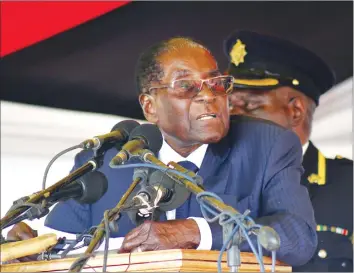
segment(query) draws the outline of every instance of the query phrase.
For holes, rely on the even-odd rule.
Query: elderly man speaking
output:
[[[189,38],[177,37],[159,43],[147,49],[139,59],[137,67],[137,85],[140,104],[146,119],[158,126],[165,140],[159,154],[159,159],[165,163],[187,161],[192,170],[203,178],[205,189],[219,195],[225,203],[232,206],[242,213],[247,209],[251,211],[250,215],[257,223],[272,226],[278,233],[282,243],[276,255],[279,259],[291,265],[300,265],[306,263],[314,253],[317,243],[314,215],[306,188],[299,183],[303,170],[301,163],[302,155],[300,141],[292,131],[269,123],[252,119],[237,119],[230,123],[227,93],[232,89],[233,77],[222,75],[213,56],[205,46]],[[114,237],[125,236],[120,252],[131,252],[138,248],[143,251],[178,248],[211,249],[220,249],[222,245],[222,229],[218,223],[208,224],[202,217],[200,207],[193,195],[180,207],[171,213],[163,214],[159,221],[146,221],[136,228],[125,214],[119,221],[119,231],[110,235]],[[115,155],[117,151],[113,149],[106,152],[103,165],[100,169],[106,176],[109,182],[109,190],[100,201],[92,205],[82,205],[73,200],[59,203],[47,217],[46,224],[50,228],[70,233],[79,233],[100,222],[105,210],[114,207],[131,183],[134,170],[128,169],[111,169],[108,164]],[[91,154],[87,152],[81,152],[76,157],[74,169],[78,168],[89,159]],[[249,245],[245,241],[240,251],[250,251]]]

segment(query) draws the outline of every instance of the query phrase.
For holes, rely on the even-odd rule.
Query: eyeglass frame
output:
[[[202,90],[204,83],[212,79],[221,78],[230,78],[232,83],[231,82],[230,89],[227,91],[225,91],[225,95],[227,95],[233,88],[234,79],[236,79],[231,75],[219,75],[221,76],[217,76],[205,79],[199,79],[201,82],[201,84],[199,88],[198,87],[199,91],[196,95],[200,93]],[[151,90],[154,89],[170,88],[172,89],[174,88],[174,84],[176,81],[187,80],[195,80],[193,79],[177,79],[172,81],[168,84],[163,85],[159,86],[149,87],[148,91],[144,93],[146,93],[150,94]],[[214,93],[214,92],[212,89],[211,91]],[[209,89],[210,89],[208,85],[207,85]]]

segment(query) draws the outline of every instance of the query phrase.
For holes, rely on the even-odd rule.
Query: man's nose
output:
[[[208,102],[206,103],[214,102],[216,99],[216,97],[212,90],[208,87],[206,83],[203,83],[202,89],[201,90],[198,94],[195,99],[196,102]]]

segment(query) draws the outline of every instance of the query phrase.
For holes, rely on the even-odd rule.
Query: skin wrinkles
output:
[[[270,120],[286,128],[294,131],[299,137],[302,144],[305,144],[308,140],[311,133],[313,113],[315,109],[315,105],[314,101],[306,96],[302,93],[290,87],[285,86],[274,89],[268,90],[236,89],[236,87],[229,96],[231,115],[243,115]]]
[[[154,89],[148,101],[146,95],[142,94],[140,100],[145,116],[147,120],[158,125],[167,143],[177,152],[181,155],[186,157],[192,152],[204,143],[213,143],[218,141],[226,135],[229,127],[229,117],[227,96],[215,96],[205,83],[203,85],[202,90],[197,96],[192,99],[183,99],[173,96],[166,88]],[[204,79],[220,75],[216,61],[208,51],[202,48],[183,48],[183,50],[163,54],[157,59],[164,69],[164,75],[162,80],[163,84],[168,84],[174,80],[179,79]],[[201,115],[207,113],[215,113],[217,118],[201,121],[196,119]],[[151,86],[161,86],[161,83],[152,83]]]

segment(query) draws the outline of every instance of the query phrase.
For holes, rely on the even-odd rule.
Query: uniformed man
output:
[[[234,90],[230,97],[230,107],[233,115],[246,115],[266,119],[293,130],[299,137],[303,146],[303,164],[305,171],[302,177],[302,182],[308,189],[314,209],[317,223],[318,243],[318,248],[311,261],[302,267],[293,268],[294,271],[353,271],[353,162],[338,156],[334,159],[326,158],[309,140],[314,111],[319,102],[319,97],[335,84],[334,74],[324,61],[312,52],[289,41],[248,31],[238,31],[229,36],[224,45],[225,52],[230,61],[227,73],[235,76]]]

